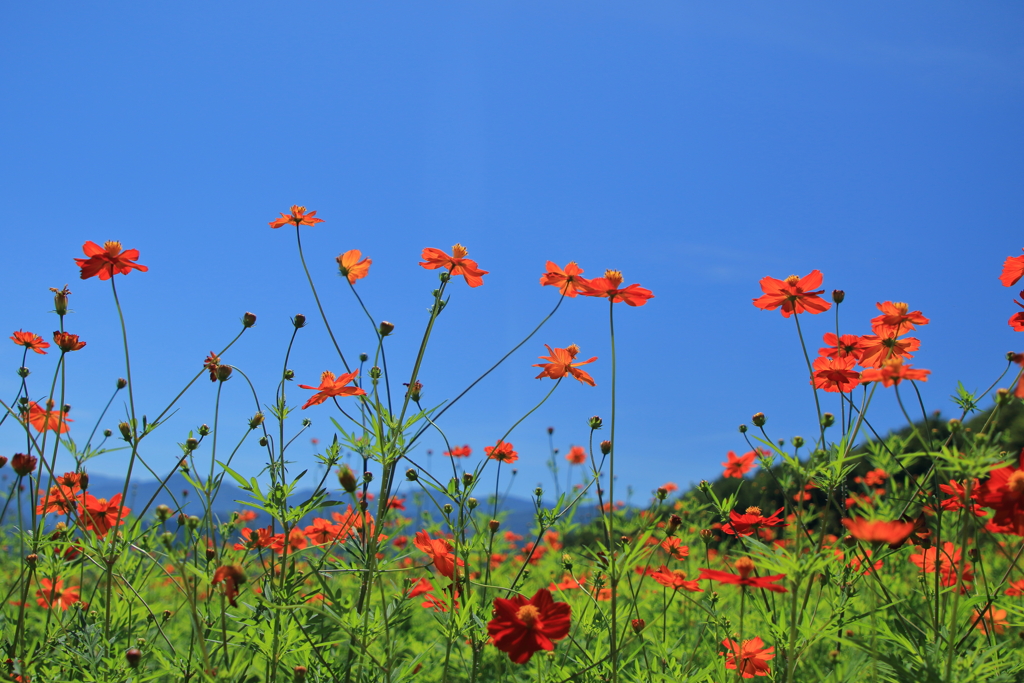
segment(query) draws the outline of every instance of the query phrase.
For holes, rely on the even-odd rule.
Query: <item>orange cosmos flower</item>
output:
[[[872,319],[872,328],[875,334],[881,336],[898,336],[915,329],[915,325],[924,325],[929,323],[929,319],[925,318],[920,311],[908,311],[909,307],[907,303],[886,301],[875,305],[883,314]]]
[[[73,421],[61,412],[53,409],[53,400],[48,400],[46,410],[35,402],[29,402],[27,410],[21,413],[22,420],[27,422],[39,432],[48,430],[58,432],[62,434],[68,432],[70,428],[68,423]]]
[[[961,566],[963,570],[962,583],[967,584],[974,580],[973,569],[970,562],[963,561],[961,549],[956,547],[952,542],[944,542],[941,551],[933,546],[922,550],[921,552],[910,555],[908,559],[925,573],[936,573],[936,555],[938,555],[938,568],[941,586],[950,587],[957,584]]]
[[[1000,278],[1003,285],[1007,287],[1011,287],[1019,281],[1024,274],[1024,255],[1021,256],[1009,257],[1005,260]]]
[[[693,592],[703,592],[697,580],[687,580],[685,572],[678,570],[670,570],[664,564],[658,570],[652,571],[649,574],[656,582],[666,587],[675,590],[683,589]]]
[[[611,302],[623,301],[632,307],[641,306],[654,296],[651,291],[636,284],[632,284],[620,289],[623,279],[623,274],[619,271],[609,269],[605,271],[604,277],[590,280],[579,279],[579,292],[586,296],[609,298]]]
[[[321,404],[329,398],[342,396],[356,396],[365,395],[365,391],[361,388],[353,386],[345,386],[357,376],[360,371],[356,370],[350,373],[346,373],[336,378],[332,371],[324,371],[321,376],[321,382],[319,386],[299,385],[300,388],[318,390],[302,407],[303,410],[312,405]]]
[[[500,442],[495,446],[485,446],[484,450],[488,458],[511,464],[518,460],[517,452],[513,450],[513,444],[506,442]]]
[[[993,632],[998,635],[1004,634],[1009,626],[1007,619],[1007,611],[1003,609],[996,609],[991,606],[983,612],[975,608],[974,613],[975,628],[985,634]]]
[[[79,350],[87,345],[85,341],[79,341],[79,335],[66,332],[55,331],[53,336],[55,344],[60,348],[62,352],[69,352]]]
[[[732,639],[726,639],[722,641],[723,646],[727,648],[725,665],[727,669],[735,670],[739,667],[742,678],[753,678],[757,676],[767,676],[770,672],[770,666],[766,663],[775,657],[774,647],[765,648],[761,638],[755,638],[743,641],[741,645]]]
[[[536,378],[548,377],[557,380],[567,375],[571,375],[581,382],[592,386],[596,386],[595,380],[586,372],[578,369],[578,366],[596,361],[598,357],[593,357],[588,360],[574,363],[574,359],[579,352],[579,347],[573,344],[565,348],[552,348],[545,344],[550,356],[539,358],[550,362],[545,364],[534,364],[533,367],[542,367],[542,371]]]
[[[747,536],[766,527],[787,526],[779,516],[785,508],[780,508],[774,513],[767,517],[763,516],[760,507],[752,506],[747,508],[742,514],[734,510],[730,512],[730,521],[722,526],[722,531],[728,535]]]
[[[1010,317],[1008,324],[1016,331],[1024,331],[1024,311],[1017,313]],[[1015,299],[1014,302],[1015,303],[1022,308],[1024,308],[1024,304]],[[1024,300],[1024,289],[1018,295]]]
[[[11,458],[10,463],[13,471],[21,477],[26,476],[36,469],[37,461],[37,457],[30,455],[21,453],[17,453]]]
[[[120,508],[121,494],[117,494],[108,501],[102,498],[97,499],[92,494],[84,493],[79,510],[79,516],[84,528],[93,530],[97,537],[103,538],[112,527],[123,525],[125,516],[130,512],[130,508],[122,508],[120,518],[118,514]]]
[[[841,358],[851,356],[859,359],[863,346],[861,339],[858,335],[843,335],[840,337],[832,333],[827,333],[823,336],[823,340],[826,346],[819,349],[819,355],[824,357]]]
[[[317,211],[310,211],[307,213],[305,206],[292,205],[290,209],[290,214],[281,213],[279,218],[269,223],[270,227],[276,229],[288,224],[292,224],[298,227],[302,225],[306,225],[311,226],[324,221],[315,217]]]
[[[203,367],[206,371],[208,369],[211,382],[217,381],[217,371],[220,365],[220,357],[211,351],[204,361]]]
[[[901,357],[885,361],[881,368],[874,368],[868,369],[861,373],[861,383],[868,383],[872,381],[881,381],[886,387],[898,384],[904,379],[926,381],[930,371],[925,369],[915,369],[908,366],[904,366]]]
[[[569,297],[576,297],[579,289],[586,280],[578,276],[584,272],[575,261],[570,262],[564,269],[560,268],[553,262],[547,260],[546,265],[547,272],[540,277],[540,285],[545,286],[558,286],[563,295]]]
[[[841,520],[843,524],[853,537],[866,542],[879,542],[891,545],[902,545],[914,530],[915,525],[911,522],[871,520],[849,518]]]
[[[340,274],[348,279],[350,284],[354,284],[357,279],[361,279],[367,276],[372,260],[368,258],[360,260],[361,251],[357,249],[352,249],[336,257]]]
[[[418,264],[427,269],[446,268],[452,276],[463,275],[469,287],[477,287],[483,284],[482,276],[490,272],[481,270],[474,260],[466,258],[468,250],[460,244],[453,245],[451,256],[436,248],[424,248],[421,255],[423,261]]]
[[[891,333],[885,336],[873,335],[865,335],[861,338],[861,353],[859,357],[859,363],[864,367],[880,368],[886,360],[894,358],[913,358],[912,352],[919,350],[920,340],[912,338],[897,339],[895,335]]]
[[[449,451],[443,452],[443,455],[451,457],[468,457],[472,454],[472,450],[469,445],[465,445],[460,447],[454,447]]]
[[[754,563],[750,558],[742,557],[733,564],[739,574],[701,568],[700,580],[708,579],[724,583],[738,585],[742,587],[762,588],[770,591],[783,593],[788,591],[785,587],[777,584],[779,580],[786,578],[784,574],[760,577],[751,575],[755,567]]]
[[[587,454],[585,449],[581,446],[572,446],[565,458],[570,464],[577,465],[585,463],[587,459]]]
[[[665,539],[661,542],[660,547],[663,550],[672,558],[680,561],[685,559],[689,554],[689,550],[688,546],[682,544],[681,540],[677,537],[670,537]]]
[[[20,330],[13,333],[10,339],[16,344],[21,345],[39,354],[45,355],[47,353],[44,349],[48,348],[51,345],[39,335],[29,332]]]
[[[1024,595],[1024,578],[1019,580],[1010,582],[1009,586],[1006,590],[1004,594],[1008,596],[1017,597]]]
[[[566,638],[570,629],[571,608],[568,603],[553,602],[551,593],[545,589],[539,589],[531,599],[516,595],[510,599],[496,598],[494,602],[493,617],[488,624],[488,632],[495,647],[508,654],[513,663],[524,664],[539,650],[554,651],[554,641]]]
[[[414,538],[414,545],[429,556],[439,573],[446,578],[452,579],[455,568],[454,557],[451,544],[447,540],[441,539],[431,539],[426,531],[418,531]],[[463,566],[463,561],[460,557],[458,565]]]
[[[756,466],[755,459],[757,455],[756,451],[751,451],[738,458],[733,450],[727,453],[727,461],[720,464],[724,467],[723,478],[741,478],[748,472]]]
[[[40,589],[35,592],[38,605],[45,608],[59,606],[65,611],[72,605],[80,601],[79,586],[63,586],[61,577],[56,577],[52,580],[45,578],[40,579]]]
[[[148,272],[148,267],[134,262],[139,256],[139,251],[134,249],[122,251],[121,243],[116,241],[105,241],[103,248],[91,241],[87,241],[83,246],[83,251],[88,258],[76,258],[75,262],[81,269],[81,279],[87,279],[96,275],[102,280],[107,280],[117,273],[127,275],[133,268],[143,272]]]
[[[802,279],[794,274],[783,280],[767,277],[759,281],[764,295],[752,301],[755,306],[764,310],[773,310],[781,307],[781,314],[787,318],[794,314],[806,312],[815,314],[830,310],[831,304],[818,296],[825,290],[812,291],[821,285],[823,276],[820,271],[814,270]]]
[[[860,373],[852,369],[856,363],[855,357],[850,356],[839,358],[832,358],[823,356],[816,359],[813,364],[814,373],[811,382],[815,388],[822,389],[828,392],[838,393],[852,392],[860,383]]]
[[[237,606],[235,598],[238,594],[238,586],[246,582],[246,576],[241,566],[237,565],[225,565],[218,568],[215,572],[211,582],[213,586],[223,582],[225,595],[232,606]]]

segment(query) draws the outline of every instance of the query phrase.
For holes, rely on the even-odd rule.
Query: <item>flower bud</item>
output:
[[[418,471],[413,468],[409,468],[406,472],[406,478],[408,482],[417,481],[418,477]]]
[[[600,443],[600,450],[603,455],[607,455],[611,452],[612,448],[611,441],[605,440]]]
[[[766,422],[766,416],[761,412],[757,412],[752,417],[752,423],[757,427],[763,427]]]
[[[124,389],[127,385],[127,380],[124,378],[119,378],[116,383],[116,388],[119,390]]]
[[[118,426],[120,432],[125,441],[131,441],[132,434],[131,425],[127,422],[120,422]]]
[[[395,327],[394,324],[387,321],[382,321],[379,325],[378,331],[382,337],[389,336],[393,331]]]
[[[259,440],[259,444],[262,448],[267,446],[269,442],[266,436],[262,436]]]
[[[597,430],[601,429],[603,425],[603,421],[601,417],[597,416],[592,416],[588,421],[589,426],[591,430]]]
[[[191,452],[197,449],[199,444],[199,440],[193,437],[189,437],[185,443],[185,447],[188,452]]]
[[[19,367],[17,371],[18,376],[22,378],[29,376],[30,372],[29,368],[25,367]]]
[[[681,525],[682,521],[681,516],[675,514],[670,515],[666,530],[667,535],[674,535]]]
[[[7,465],[8,460],[9,459],[5,456],[0,456],[0,468],[2,468]]]
[[[947,426],[950,432],[955,433],[961,430],[962,424],[960,420],[955,418],[948,421]]]
[[[449,515],[453,512],[453,508],[454,509],[452,505],[446,503],[443,507],[442,509],[445,515]]]
[[[26,563],[31,567],[35,566],[38,560],[38,555],[34,553],[28,554],[25,558]]]
[[[104,429],[103,432],[103,437],[108,438],[112,436],[112,430],[108,429]]]
[[[35,470],[37,463],[37,458],[27,454],[19,453],[14,455],[10,461],[11,466],[15,473],[21,477],[28,475]]]
[[[129,667],[133,669],[138,667],[142,657],[142,654],[140,650],[136,648],[128,649],[125,654],[126,661]]]
[[[339,483],[345,491],[351,494],[355,492],[357,488],[357,481],[351,468],[346,464],[341,467],[337,472]]]
[[[264,414],[261,412],[257,412],[249,421],[249,426],[250,430],[256,429],[263,424],[264,418]]]
[[[216,556],[216,549],[213,547],[208,547],[206,550],[206,559],[211,562]]]
[[[832,291],[832,298],[835,303],[839,304],[843,302],[845,298],[845,294],[844,290],[839,290],[837,289]]]
[[[207,424],[201,424],[197,430],[200,435],[204,437],[210,434],[211,430]]]
[[[193,531],[198,528],[201,522],[200,517],[193,515],[186,517],[186,524],[189,529]]]
[[[226,381],[230,378],[233,368],[228,365],[219,365],[216,370],[216,375],[218,380],[222,382]]]
[[[500,527],[500,521],[493,519],[489,521],[488,526],[489,529],[492,534],[496,533]]]
[[[366,362],[369,358],[368,354],[364,353],[359,353],[359,358],[360,362]]]
[[[294,667],[293,672],[293,683],[303,683],[306,679],[307,671],[307,667],[299,665]]]
[[[567,571],[572,571],[574,565],[572,556],[568,553],[563,553],[561,560],[563,568]]]
[[[169,610],[164,610],[162,613],[162,619],[165,623],[167,621],[171,618],[172,614],[173,613]]]
[[[381,367],[374,366],[370,368],[369,374],[371,379],[375,380],[380,378],[382,373]]]
[[[87,472],[81,471],[79,479],[79,486],[83,491],[87,490],[89,486],[90,478]]]
[[[632,628],[635,634],[639,634],[645,627],[645,620],[641,618],[636,618],[631,621]]]
[[[543,494],[543,489],[539,486],[534,489],[534,494],[537,498],[541,498]]]
[[[305,315],[301,314],[296,314],[291,320],[292,324],[296,329],[300,329],[306,325],[306,319]]]
[[[163,504],[156,506],[155,511],[156,517],[162,522],[163,522],[170,518],[172,512],[169,506]]]
[[[373,481],[373,473],[368,471],[367,471],[363,473],[363,482],[365,483],[369,483]]]
[[[474,478],[472,473],[468,472],[464,472],[462,476],[462,481],[463,485],[467,487],[473,483]]]
[[[421,398],[421,394],[423,386],[421,382],[418,380],[411,384],[407,383],[402,384],[408,388],[407,395],[411,401],[418,403]]]
[[[1011,394],[1008,388],[1001,388],[996,390],[995,395],[995,400],[998,405],[1003,405],[1007,403],[1010,399]]]
[[[243,327],[250,328],[254,326],[257,318],[256,315],[250,312],[246,312],[243,316],[242,321]]]
[[[748,428],[746,424],[740,424],[738,428],[738,431],[742,434],[746,433],[748,430]]]
[[[286,369],[283,374],[283,378],[287,381],[290,381],[294,379],[294,371],[290,369]]]
[[[835,422],[835,418],[834,414],[826,412],[822,415],[821,422],[822,426],[826,428],[831,427]]]
[[[664,487],[659,487],[656,491],[656,498],[662,501],[666,499],[668,492]]]
[[[467,507],[471,510],[475,509],[479,504],[478,499],[472,497],[467,500]]]
[[[714,532],[710,529],[700,529],[699,535],[702,541],[706,544],[710,544],[714,539]]]
[[[178,526],[184,526],[187,522],[187,517],[183,512],[179,514],[177,518]]]
[[[698,485],[698,489],[702,492],[706,493],[711,490],[711,483],[706,480],[701,480]]]
[[[791,440],[792,445],[796,448],[802,447],[805,443],[804,437],[798,436],[794,436]]]
[[[71,293],[66,284],[63,289],[59,290],[51,287],[50,291],[54,292],[54,300],[55,312],[60,316],[66,316],[68,309],[68,297]]]

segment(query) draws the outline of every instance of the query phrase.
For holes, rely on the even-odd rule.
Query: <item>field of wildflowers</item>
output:
[[[917,386],[930,372],[911,364],[928,317],[903,302],[880,301],[878,317],[853,324],[866,334],[844,333],[841,290],[825,296],[822,273],[763,279],[753,305],[792,320],[803,357],[793,372],[805,373],[817,407],[812,437],[778,440],[763,412],[738,429],[750,450],[724,455],[722,480],[683,493],[667,482],[644,509],[616,505],[615,324],[655,295],[613,269],[588,279],[579,265],[547,263],[539,284],[552,287],[553,309],[484,376],[526,343],[538,347],[533,369],[544,390],[518,421],[480,450],[448,441],[443,414],[475,386],[444,402],[425,404],[419,371],[437,321],[450,317],[449,287],[481,288],[487,275],[463,246],[423,249],[420,267],[437,273],[419,350],[410,377],[390,377],[385,348],[394,326],[367,311],[357,289],[372,284],[372,260],[353,248],[337,256],[338,270],[379,342],[372,354],[347,355],[344,332],[332,330],[309,270],[304,273],[337,353],[336,365],[315,378],[293,376],[285,351],[279,384],[265,392],[230,363],[230,349],[257,321],[245,312],[238,335],[196,365],[196,373],[166,406],[135,406],[128,325],[117,292],[147,270],[137,250],[88,241],[76,262],[82,280],[108,281],[124,335],[124,375],[115,388],[126,393],[129,417],[112,428],[74,424],[63,375],[88,344],[67,328],[69,288],[53,289],[56,332],[50,338],[19,328],[9,339],[20,348],[20,391],[4,405],[0,424],[24,437],[24,451],[0,457],[9,484],[0,513],[5,538],[2,619],[3,676],[13,681],[342,681],[346,683],[417,681],[792,681],[1021,681],[1024,579],[1024,456],[1010,429],[1022,416],[1024,355],[1010,353],[985,392],[956,391],[961,415],[942,422],[922,404]],[[563,456],[577,481],[550,506],[537,489],[534,525],[527,536],[506,527],[501,501],[501,473],[518,460],[513,431],[565,381],[611,392],[611,414],[587,417],[591,440]],[[212,419],[181,438],[174,466],[156,473],[171,500],[186,481],[204,513],[148,500],[125,506],[131,481],[157,468],[148,448],[184,393],[205,380],[218,384]],[[544,338],[544,324],[570,298],[606,299],[612,357],[588,358],[577,345]],[[335,439],[316,456],[325,474],[307,496],[309,467],[289,454],[306,410],[327,413],[335,426]],[[223,435],[218,449],[220,386],[233,379],[247,384],[255,406],[246,434],[233,447]],[[92,494],[86,463],[116,445],[131,453],[121,492],[107,499]],[[868,418],[874,395],[894,391],[908,423],[901,432],[885,435]],[[419,462],[418,441],[427,431],[442,435],[450,473],[433,475]],[[269,226],[293,231],[304,268],[301,233],[324,220],[295,205]],[[263,472],[238,472],[233,455],[255,441],[267,456]],[[248,493],[227,519],[214,507],[225,481]],[[430,513],[411,519],[395,483],[414,485]],[[1010,256],[999,277],[1008,288],[1024,278],[1024,256]],[[599,361],[611,364],[611,386],[599,388],[585,366]],[[57,471],[58,453],[75,461],[74,471]],[[810,315],[826,320],[828,332],[811,332]],[[1008,322],[1024,332],[1024,310]],[[293,317],[293,342],[307,319]],[[345,451],[362,467],[341,463]]]

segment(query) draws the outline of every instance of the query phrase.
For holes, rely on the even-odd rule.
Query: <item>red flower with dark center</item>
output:
[[[979,483],[978,479],[973,479],[971,487],[971,501],[968,507],[966,487],[961,483],[951,479],[948,485],[944,484],[939,486],[940,491],[947,494],[951,497],[941,501],[940,505],[941,509],[948,511],[957,511],[963,509],[969,509],[975,516],[983,517],[986,513],[973,501],[977,499],[977,494],[979,490]]]
[[[439,573],[446,578],[452,579],[455,571],[455,563],[451,545],[447,540],[430,538],[426,531],[418,531],[414,538],[414,545],[429,556]],[[459,565],[463,566],[463,560],[459,557]]]
[[[827,345],[819,349],[819,355],[824,357],[839,358],[850,356],[855,358],[859,358],[862,348],[861,336],[855,335],[843,335],[839,337],[832,333],[826,333],[823,337],[823,342]]]
[[[93,530],[97,537],[103,538],[113,527],[123,525],[125,516],[130,512],[129,508],[120,509],[121,493],[116,494],[108,501],[102,498],[98,499],[89,493],[84,493],[79,508],[79,514],[80,520],[85,529]],[[118,517],[119,509],[121,513]]]
[[[858,362],[864,367],[880,368],[886,360],[900,358],[913,358],[912,352],[917,351],[920,346],[920,341],[915,338],[909,338],[899,339],[894,335],[882,336],[872,334],[861,337],[861,351]]]
[[[220,363],[220,357],[211,351],[204,361],[203,368],[209,372],[211,382],[217,382],[217,373]]]
[[[916,553],[909,556],[909,560],[921,569],[923,573],[935,573],[937,569],[940,575],[940,585],[948,587],[955,586],[958,582],[958,574],[963,570],[962,583],[967,585],[974,580],[973,568],[970,563],[962,559],[962,554],[960,549],[950,542],[945,542],[941,550],[931,547],[923,549],[920,553]],[[964,585],[963,590],[969,587]]]
[[[568,263],[564,270],[551,261],[546,261],[546,272],[540,279],[540,285],[545,286],[557,286],[564,296],[572,298],[577,296],[582,285],[586,280],[579,276],[584,272],[575,261]]]
[[[11,458],[10,463],[12,468],[16,474],[20,477],[26,476],[35,470],[38,461],[36,457],[27,454],[17,453]]]
[[[687,580],[685,572],[678,570],[669,570],[664,564],[657,570],[648,573],[657,583],[674,590],[684,589],[693,592],[703,592],[697,580]]]
[[[79,586],[64,586],[61,577],[55,577],[52,581],[47,578],[41,578],[39,582],[41,588],[35,592],[38,605],[45,608],[59,606],[65,611],[73,604],[80,602]]]
[[[586,372],[578,369],[579,366],[593,362],[597,360],[596,356],[582,362],[573,362],[580,349],[574,344],[564,348],[552,348],[545,344],[550,356],[539,358],[550,362],[545,364],[534,364],[533,367],[539,367],[543,368],[542,372],[536,377],[537,379],[546,377],[558,380],[567,375],[571,375],[579,381],[592,386],[596,386],[595,380]]]
[[[613,303],[622,301],[631,306],[642,306],[650,299],[655,297],[651,291],[635,283],[621,288],[623,277],[622,272],[610,269],[605,271],[604,277],[590,280],[579,279],[579,293],[586,296],[607,298]]]
[[[708,579],[724,583],[736,585],[743,587],[762,588],[770,591],[783,593],[789,591],[784,587],[776,583],[785,577],[784,574],[760,577],[751,575],[755,567],[754,563],[750,558],[742,557],[733,564],[737,570],[737,574],[716,570],[701,568],[700,580]]]
[[[995,510],[995,515],[991,521],[996,525],[1012,528],[1017,535],[1024,535],[1024,450],[1021,450],[1017,467],[1007,466],[990,471],[989,478],[979,487],[977,499],[980,505]]]
[[[294,224],[297,228],[301,225],[311,226],[324,221],[315,217],[317,211],[311,211],[307,212],[304,206],[293,205],[290,209],[290,214],[281,213],[280,218],[269,223],[270,227],[276,229],[288,224]]]
[[[20,330],[13,333],[10,339],[16,344],[21,345],[39,354],[45,355],[47,353],[44,349],[48,348],[51,345],[39,335],[29,332]]]
[[[682,545],[682,541],[677,537],[670,537],[663,540],[660,545],[661,549],[665,551],[671,557],[677,560],[684,560],[689,554],[689,549],[687,545]]]
[[[515,463],[518,459],[517,452],[513,450],[513,444],[506,442],[500,442],[495,446],[485,446],[484,450],[490,460],[492,459],[507,463]]]
[[[855,357],[850,356],[839,358],[822,357],[815,358],[813,365],[814,372],[811,382],[815,388],[835,393],[845,393],[852,392],[860,383],[860,373],[852,369],[856,363]]]
[[[775,657],[774,647],[765,648],[762,639],[757,637],[743,641],[741,645],[732,639],[726,639],[721,642],[727,648],[725,668],[732,670],[737,670],[737,659],[739,662],[739,670],[742,678],[753,678],[757,676],[767,676],[770,672],[770,668],[767,662]]]
[[[848,518],[841,521],[852,536],[862,541],[884,543],[892,545],[899,545],[906,541],[914,530],[914,524],[910,522],[892,521],[871,521],[861,518]]]
[[[452,450],[443,452],[443,455],[451,457],[468,457],[472,454],[472,450],[468,444],[463,446],[450,448]]]
[[[1024,331],[1024,311],[1015,314],[1008,319],[1008,324],[1016,331]],[[1024,304],[1015,299],[1014,302],[1015,303],[1022,308],[1024,308]],[[1024,300],[1024,289],[1018,295]]]
[[[930,370],[913,368],[904,365],[901,358],[886,360],[880,368],[870,368],[861,373],[861,383],[865,384],[874,381],[881,381],[884,386],[888,387],[894,384],[900,384],[902,380],[914,380],[927,381]]]
[[[452,276],[463,275],[469,287],[477,287],[483,284],[482,276],[489,273],[480,269],[474,260],[467,258],[468,250],[460,244],[453,245],[451,256],[436,248],[425,248],[420,256],[424,260],[418,264],[427,269],[446,268]]]
[[[915,329],[915,325],[924,325],[929,323],[929,319],[925,318],[920,311],[910,311],[907,303],[886,301],[875,305],[883,314],[871,320],[873,333],[881,337],[890,336],[899,336]]]
[[[75,258],[75,262],[81,269],[81,279],[87,279],[96,275],[102,280],[107,280],[117,273],[127,275],[133,268],[145,273],[149,268],[134,261],[139,258],[139,251],[135,249],[122,251],[121,243],[116,241],[106,241],[103,247],[88,240],[83,246],[83,251],[88,258]]]
[[[39,432],[48,430],[63,433],[68,432],[70,428],[68,423],[73,421],[60,411],[54,410],[52,401],[47,401],[49,409],[45,409],[34,402],[29,402],[27,410],[21,413],[22,420],[27,422]]]
[[[727,451],[727,462],[721,463],[724,468],[723,478],[741,478],[748,472],[756,466],[755,459],[758,454],[754,451],[748,452],[741,456],[737,457],[733,451]]]
[[[357,279],[361,279],[367,277],[372,260],[368,258],[360,260],[361,250],[354,249],[346,252],[340,255],[336,258],[339,268],[340,275],[347,278],[350,284],[354,284]]]
[[[366,393],[361,387],[347,386],[359,373],[358,369],[350,373],[346,373],[336,378],[332,371],[324,371],[321,376],[321,382],[319,386],[299,385],[300,388],[318,390],[301,408],[305,409],[312,405],[318,405],[333,397],[360,396]]]
[[[512,662],[522,664],[530,660],[534,652],[541,650],[554,651],[554,641],[562,639],[569,635],[571,610],[567,603],[556,603],[547,589],[539,589],[530,600],[518,595],[510,599],[496,598],[494,602],[494,616],[488,624],[488,630],[492,642],[499,650],[508,653]]]
[[[570,464],[577,465],[585,463],[587,459],[587,451],[581,446],[572,446],[567,454],[565,458]]]
[[[787,526],[779,516],[785,508],[779,508],[772,516],[764,517],[760,508],[751,505],[741,514],[734,510],[730,512],[730,521],[722,526],[722,530],[725,534],[740,536],[748,536],[764,527]]]
[[[79,335],[60,331],[55,331],[53,336],[55,344],[60,348],[63,353],[79,350],[85,346],[87,342],[79,341]]]
[[[764,295],[752,301],[755,306],[764,310],[774,310],[781,307],[781,314],[787,318],[794,314],[806,312],[813,314],[821,313],[830,309],[831,303],[824,300],[819,296],[824,290],[812,291],[821,285],[823,277],[821,271],[815,270],[803,278],[793,275],[783,280],[767,277],[759,281]]]
[[[1004,262],[1000,280],[1005,287],[1010,287],[1017,283],[1024,274],[1024,255],[1020,256],[1015,256],[1008,257]]]
[[[235,599],[238,594],[238,586],[246,582],[246,576],[241,566],[237,565],[226,565],[218,567],[215,572],[211,582],[213,586],[223,582],[224,584],[224,592],[229,601],[232,606],[237,606]]]

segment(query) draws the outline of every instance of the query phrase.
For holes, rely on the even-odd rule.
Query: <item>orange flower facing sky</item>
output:
[[[64,352],[69,352],[79,350],[86,346],[86,342],[79,340],[79,335],[61,331],[55,331],[53,336],[55,344]]]
[[[124,518],[131,511],[127,507],[120,509],[121,494],[117,494],[108,501],[102,498],[98,499],[91,494],[85,493],[82,497],[79,514],[82,523],[86,529],[93,530],[97,537],[102,538],[113,528],[124,524]],[[120,518],[118,514],[120,510]]]
[[[581,278],[579,282],[581,295],[607,298],[613,303],[622,301],[631,306],[641,306],[654,296],[651,291],[635,283],[622,288],[623,277],[622,272],[610,269],[605,271],[604,277],[587,280]]]
[[[445,451],[443,454],[450,457],[468,457],[471,455],[472,451],[471,447],[468,444],[463,446],[452,447],[450,451]]]
[[[920,340],[910,337],[899,339],[891,332],[886,335],[865,335],[860,338],[860,350],[859,363],[864,367],[880,368],[886,360],[896,358],[913,358],[912,352],[917,351],[920,346]]]
[[[783,280],[767,277],[760,279],[760,285],[764,294],[752,302],[755,306],[764,310],[774,310],[781,307],[781,312],[784,317],[805,312],[816,314],[829,310],[832,304],[824,300],[819,296],[824,290],[813,291],[822,284],[823,275],[820,271],[814,270],[803,278],[792,275]]]
[[[20,330],[13,333],[10,338],[14,343],[25,347],[33,351],[38,354],[46,355],[45,349],[50,346],[49,342],[45,341],[41,336],[30,332]]]
[[[587,451],[581,446],[576,445],[571,447],[565,458],[570,464],[577,465],[585,463],[587,459]]]
[[[924,325],[929,323],[929,319],[924,317],[920,311],[910,311],[907,303],[887,301],[875,304],[878,309],[883,314],[872,319],[872,328],[875,334],[881,336],[899,336],[912,330],[918,325]]]
[[[813,366],[814,372],[811,382],[815,388],[824,390],[828,392],[843,393],[852,392],[860,383],[860,373],[852,369],[856,363],[855,357],[850,356],[839,358],[832,358],[823,356],[815,359]]]
[[[45,578],[39,579],[40,588],[35,594],[39,606],[49,608],[59,606],[65,611],[72,605],[78,602],[80,598],[78,586],[64,586],[61,577],[56,577],[52,580]]]
[[[840,337],[832,333],[827,333],[823,336],[823,340],[826,346],[819,349],[819,355],[824,357],[839,358],[850,356],[859,359],[862,349],[861,337],[854,335],[843,335]]]
[[[315,217],[317,211],[311,211],[307,212],[304,206],[293,205],[290,209],[290,214],[281,213],[279,218],[269,223],[270,227],[276,229],[288,224],[294,224],[297,228],[301,225],[311,226],[324,221]]]
[[[513,444],[506,442],[500,442],[495,446],[485,446],[484,450],[489,459],[497,460],[501,462],[510,463],[515,463],[518,459],[517,452],[513,450]]]
[[[360,260],[361,254],[360,250],[354,249],[346,252],[336,257],[339,268],[340,275],[347,278],[350,284],[354,284],[356,280],[367,276],[372,260],[368,258]]]
[[[724,468],[723,478],[741,478],[748,472],[756,466],[755,459],[757,455],[755,451],[751,451],[741,456],[737,457],[734,451],[728,451],[726,462],[721,463]]]
[[[742,641],[742,645],[731,639],[726,639],[721,642],[726,649],[726,669],[734,670],[738,668],[742,678],[753,678],[757,676],[768,676],[771,668],[767,662],[775,657],[774,647],[765,648],[761,637]]]
[[[321,382],[319,386],[299,385],[300,388],[318,390],[302,407],[303,410],[312,405],[318,405],[324,402],[329,398],[342,396],[360,396],[366,393],[362,388],[354,386],[347,386],[358,374],[358,369],[350,373],[346,373],[336,378],[332,371],[324,371],[321,376]]]
[[[480,269],[474,260],[467,258],[468,250],[460,244],[453,245],[451,256],[436,248],[424,248],[421,255],[422,261],[419,265],[426,269],[446,268],[452,276],[463,275],[469,287],[477,287],[483,284],[482,276],[490,272]]]
[[[870,521],[860,518],[848,518],[841,521],[853,537],[866,542],[878,542],[893,545],[901,545],[911,535],[915,526],[913,522],[890,521]]]
[[[900,358],[894,358],[884,362],[881,368],[870,368],[861,373],[861,383],[868,383],[874,381],[881,381],[884,386],[888,387],[899,383],[903,380],[915,380],[926,381],[930,371],[925,369],[917,369],[905,366]]]
[[[1000,280],[1005,287],[1010,287],[1017,283],[1024,275],[1024,255],[1007,257],[1004,263]]]
[[[28,404],[27,410],[21,413],[22,420],[27,422],[40,433],[47,430],[58,432],[62,434],[68,432],[70,428],[68,423],[73,421],[61,412],[53,409],[53,402],[48,400],[46,409],[33,401]]]
[[[568,263],[563,270],[551,261],[546,261],[546,274],[541,276],[540,281],[541,286],[553,286],[558,287],[563,295],[569,297],[577,297],[579,288],[587,281],[579,276],[584,272],[575,261]]]
[[[127,275],[133,268],[143,272],[148,271],[148,267],[135,262],[139,257],[139,251],[134,249],[122,251],[121,243],[116,241],[106,241],[103,247],[88,240],[83,246],[83,250],[87,258],[76,258],[75,262],[81,269],[81,279],[87,279],[96,275],[102,280],[107,280],[117,273]]]
[[[536,378],[548,377],[557,380],[569,374],[581,382],[593,386],[597,385],[591,376],[586,372],[578,369],[581,365],[590,363],[597,360],[596,356],[582,362],[573,362],[580,349],[574,344],[564,348],[552,348],[545,344],[550,356],[538,358],[549,361],[545,364],[534,364],[533,367],[542,367],[542,371]]]

